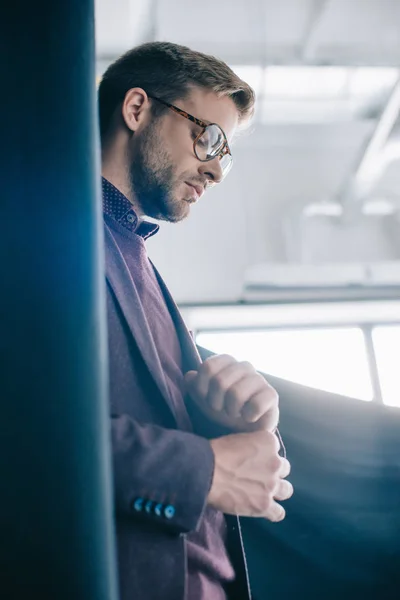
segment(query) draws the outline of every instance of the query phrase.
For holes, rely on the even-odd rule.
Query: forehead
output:
[[[223,129],[229,140],[233,138],[236,129],[238,125],[238,111],[232,99],[226,96],[219,97],[218,95],[211,91],[198,88],[194,88],[185,100],[177,101],[179,107],[201,120],[207,123],[216,123]]]

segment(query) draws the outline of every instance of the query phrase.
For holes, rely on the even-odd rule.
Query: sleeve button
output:
[[[171,505],[167,505],[164,509],[164,514],[165,518],[170,519],[172,519],[175,514],[175,508]]]
[[[162,515],[162,506],[164,506],[160,503],[157,503],[154,509],[154,513],[159,517],[163,516]]]
[[[133,509],[137,512],[141,512],[143,508],[143,498],[138,497],[133,503]]]
[[[144,508],[145,512],[148,514],[150,514],[153,506],[153,501],[149,500],[145,503]]]

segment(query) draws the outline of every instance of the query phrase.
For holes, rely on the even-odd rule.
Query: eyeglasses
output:
[[[202,162],[208,162],[218,157],[219,158],[223,179],[231,169],[233,161],[232,156],[225,133],[220,126],[214,123],[208,124],[183,110],[165,101],[153,96],[148,97],[159,102],[185,118],[201,127],[202,131],[197,136],[194,141],[193,147],[194,153],[197,159]]]

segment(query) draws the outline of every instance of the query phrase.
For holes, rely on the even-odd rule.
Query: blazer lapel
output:
[[[177,423],[179,424],[179,418],[172,403],[163,371],[146,316],[143,311],[135,286],[125,261],[116,243],[109,227],[105,223],[106,271],[106,277],[117,298],[124,316],[150,373],[167,403]]]
[[[181,346],[183,366],[183,371],[184,373],[190,370],[197,370],[202,361],[192,336],[187,328],[178,308],[162,278],[153,263],[151,263],[153,268],[162,292],[166,301],[167,306],[174,323]]]
[[[233,600],[251,600],[250,587],[247,566],[244,553],[243,542],[239,518],[236,516],[226,516],[228,534],[227,545],[231,559],[234,565],[236,576],[235,581],[229,585],[229,597]],[[191,370],[197,370],[202,361],[214,354],[206,349],[200,348],[198,350],[193,339],[184,322],[177,306],[169,292],[160,274],[152,262],[152,265],[169,309],[172,318],[173,318],[180,341],[182,350],[184,368],[184,372]],[[223,434],[219,433],[216,437]]]

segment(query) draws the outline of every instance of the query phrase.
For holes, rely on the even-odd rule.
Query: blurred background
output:
[[[400,407],[400,394],[397,378],[400,350],[400,0],[227,0],[194,2],[158,0],[96,0],[97,76],[120,54],[140,42],[167,39],[222,58],[256,90],[258,100],[255,118],[250,130],[236,140],[233,148],[235,165],[224,184],[211,191],[192,210],[189,220],[175,226],[163,223],[159,234],[148,242],[148,251],[170,288],[198,342],[209,349],[252,361],[260,370],[313,387],[364,400]]]

